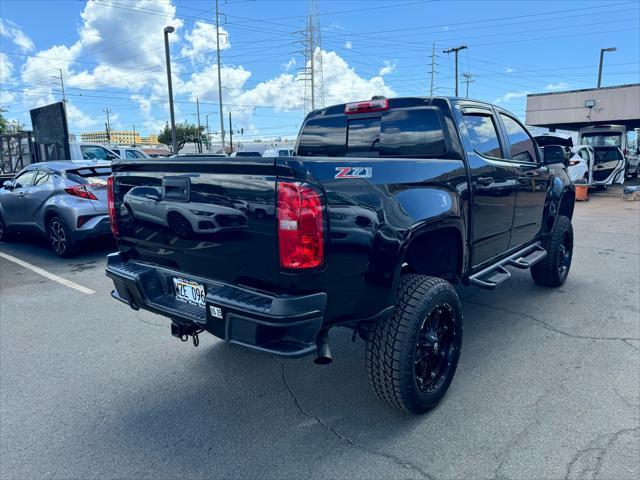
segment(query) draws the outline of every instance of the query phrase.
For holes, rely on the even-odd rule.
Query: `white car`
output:
[[[272,148],[264,151],[263,156],[266,157],[286,157],[293,156],[293,149],[285,148]]]
[[[121,159],[130,159],[151,158],[145,152],[138,148],[133,147],[109,146],[109,149],[116,153]]]
[[[108,161],[120,158],[118,154],[110,149],[106,148],[102,145],[88,142],[80,142],[70,141],[69,144],[70,160],[106,160]]]
[[[192,201],[187,203],[163,199],[161,188],[149,187],[134,187],[123,197],[124,205],[134,221],[147,221],[167,227],[179,238],[189,238],[196,234],[209,234],[242,229],[247,226],[247,216],[241,210],[209,202],[216,200],[212,196],[202,195],[202,201],[198,203],[195,192],[191,193]],[[132,211],[136,212],[134,217]]]
[[[567,169],[570,179],[574,183],[580,180],[585,180],[588,185],[592,184],[592,177],[594,154],[592,147],[584,145],[579,145],[571,148],[569,161]]]
[[[624,126],[618,125],[599,125],[581,128],[579,132],[579,143],[591,146],[595,149],[603,148],[610,153],[600,155],[596,152],[596,166],[598,163],[598,157],[603,155],[607,158],[606,162],[599,163],[609,163],[609,166],[599,168],[608,171],[602,173],[603,177],[608,174],[613,173],[613,169],[619,167],[618,162],[613,157],[618,155],[611,154],[613,148],[618,148],[623,156],[623,175],[619,178],[617,174],[612,179],[612,183],[623,183],[625,173],[629,176],[637,176],[640,168],[637,141],[637,135],[635,131]]]

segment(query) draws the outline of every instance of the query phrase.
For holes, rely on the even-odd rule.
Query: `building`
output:
[[[81,133],[81,141],[86,142],[102,143],[106,144],[108,143],[128,145],[138,144],[142,143],[139,133],[134,131],[116,131],[112,130],[110,133],[110,141],[107,137],[106,131]],[[157,141],[157,135],[156,137],[156,143]]]
[[[139,143],[145,145],[159,145],[158,137],[159,136],[155,134],[151,134],[148,136],[144,137],[140,137],[140,139]]]
[[[595,124],[610,124],[623,125],[630,129],[640,128],[640,84],[625,85],[590,89],[575,90],[527,95],[526,120],[527,125],[548,128],[553,131],[557,129],[576,131],[583,127]]]

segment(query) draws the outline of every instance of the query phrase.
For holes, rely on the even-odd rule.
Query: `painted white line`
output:
[[[12,262],[56,282],[85,294],[92,294],[96,293],[95,291],[49,272],[41,268],[17,258],[2,252],[0,252],[0,257]]]

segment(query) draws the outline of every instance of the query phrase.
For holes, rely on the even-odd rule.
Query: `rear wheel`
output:
[[[179,213],[175,212],[171,212],[168,217],[168,223],[169,227],[177,237],[185,239],[190,237],[193,235],[193,231],[192,227],[190,223],[184,216]]]
[[[50,219],[48,226],[48,238],[50,246],[57,255],[61,257],[68,257],[73,256],[76,250],[75,245],[71,237],[70,230],[64,220],[57,216],[55,216]]]
[[[573,233],[571,221],[567,216],[559,216],[552,230],[546,238],[543,245],[547,251],[547,256],[542,260],[531,267],[531,274],[534,281],[539,285],[551,287],[558,287],[564,283],[568,275],[572,260],[573,246]]]
[[[447,281],[437,278],[414,274],[403,276],[398,290],[395,310],[390,318],[381,319],[373,325],[368,335],[366,358],[368,377],[378,397],[390,405],[414,414],[424,413],[438,404],[445,394],[454,376],[460,353],[462,337],[462,308],[456,292]]]

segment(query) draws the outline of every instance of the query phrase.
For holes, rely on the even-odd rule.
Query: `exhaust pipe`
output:
[[[319,365],[326,365],[331,363],[333,359],[332,358],[331,352],[329,344],[329,339],[328,330],[321,330],[318,336],[316,341],[317,347],[315,363]]]

